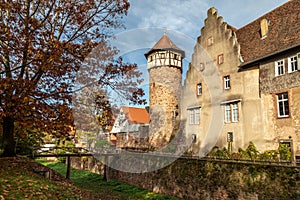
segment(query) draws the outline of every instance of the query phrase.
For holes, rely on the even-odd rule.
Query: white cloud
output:
[[[165,27],[168,29],[179,31],[190,36],[194,36],[200,33],[200,29],[199,25],[203,20],[203,16],[205,16],[208,5],[206,1],[196,0],[174,0],[170,1],[164,0],[147,0],[139,1],[135,0],[131,2],[131,9],[128,17],[131,18],[128,22],[139,28],[143,28],[152,27],[161,28]]]
[[[257,1],[253,0],[224,0],[220,1],[204,0],[130,0],[131,5],[128,16],[125,20],[125,23],[128,29],[137,28],[147,28],[152,27],[161,28],[165,27],[168,29],[175,30],[194,38],[195,39],[200,35],[200,31],[203,25],[204,20],[207,16],[207,10],[213,6],[219,11],[219,15],[223,16],[224,20],[225,21],[237,28],[241,27],[252,21],[265,13],[288,1],[289,0],[261,0]]]

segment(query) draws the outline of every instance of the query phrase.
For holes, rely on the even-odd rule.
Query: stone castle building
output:
[[[245,149],[251,140],[260,151],[278,148],[279,143],[284,143],[291,147],[294,157],[300,154],[300,48],[300,0],[291,0],[286,3],[239,29],[234,28],[224,21],[215,8],[208,9],[205,24],[197,41],[188,71],[183,89],[182,114],[182,119],[187,120],[186,127],[187,137],[193,136],[196,138],[190,149],[193,154],[206,153],[213,147],[228,147],[235,151],[240,147]]]

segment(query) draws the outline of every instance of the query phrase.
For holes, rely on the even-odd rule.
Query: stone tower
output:
[[[149,90],[150,120],[149,132],[150,136],[150,145],[156,149],[158,149],[166,145],[176,133],[179,126],[180,112],[180,102],[182,86],[182,60],[185,56],[185,52],[174,44],[165,33],[160,39],[145,55],[147,62],[149,74],[149,82],[150,86]]]

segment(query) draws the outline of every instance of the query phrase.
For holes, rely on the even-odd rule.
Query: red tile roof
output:
[[[241,47],[241,53],[245,63],[253,61],[275,53],[279,51],[300,45],[300,0],[290,0],[281,6],[260,17],[254,21],[236,31],[237,39]],[[260,21],[263,19],[267,19],[269,22],[269,31],[266,37],[262,39],[260,33]]]
[[[146,109],[141,108],[137,108],[133,107],[122,106],[121,108],[125,114],[127,118],[130,122],[136,123],[149,124],[150,120],[149,118],[149,114]]]
[[[164,34],[154,46],[147,52],[145,54],[146,57],[151,53],[154,51],[159,50],[172,50],[181,54],[183,58],[185,56],[185,52],[180,48],[165,34]]]

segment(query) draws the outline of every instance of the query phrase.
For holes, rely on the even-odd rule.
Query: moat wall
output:
[[[145,173],[127,173],[111,169],[109,171],[109,178],[118,180],[156,192],[178,197],[184,199],[206,200],[211,199],[260,199],[300,199],[300,168],[289,166],[282,166],[275,164],[268,165],[259,163],[255,164],[227,161],[210,161],[198,159],[192,159],[180,158],[170,165],[166,167],[153,172]]]

